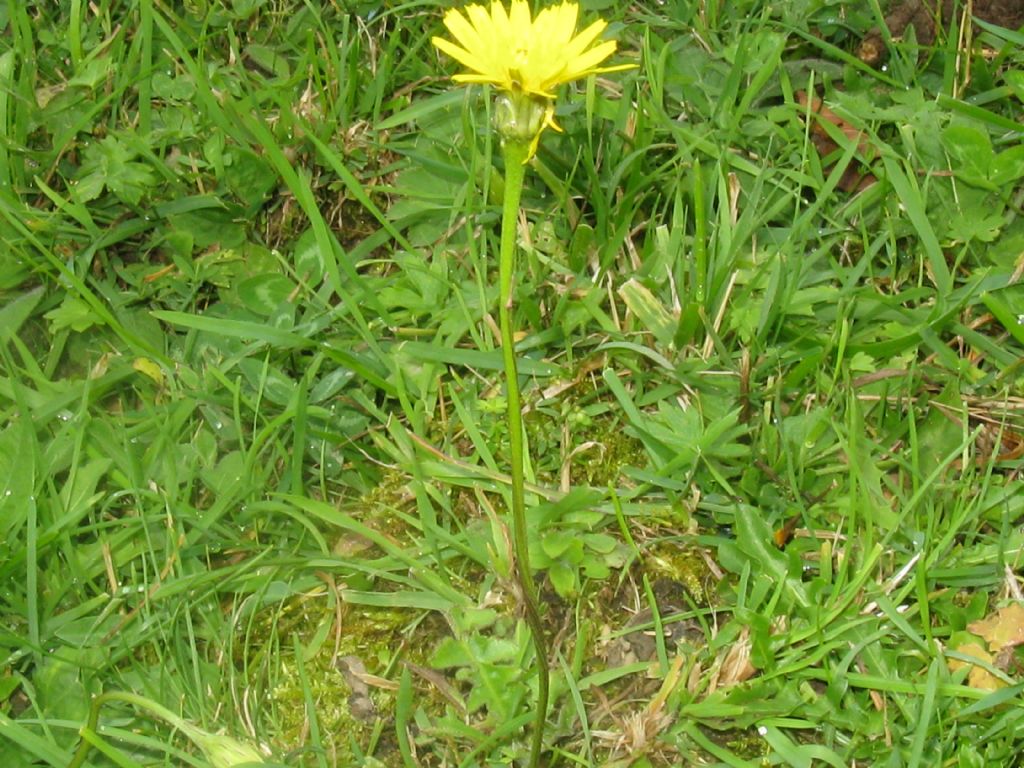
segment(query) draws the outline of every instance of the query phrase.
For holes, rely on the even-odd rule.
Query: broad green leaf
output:
[[[956,123],[944,129],[941,135],[943,145],[951,159],[951,170],[967,183],[990,188],[994,186],[991,180],[993,165],[993,152],[990,139],[987,132],[963,123]]]
[[[564,598],[570,598],[576,594],[578,590],[578,573],[576,568],[562,560],[556,560],[551,565],[548,571],[549,578],[557,593]]]
[[[554,530],[543,534],[541,538],[541,545],[545,553],[548,557],[553,559],[559,557],[568,550],[576,539],[573,533],[563,530]]]
[[[242,201],[248,213],[253,214],[260,208],[279,183],[279,177],[268,162],[251,150],[236,147],[232,149],[225,161],[224,179],[235,196]]]
[[[1024,145],[1019,145],[1001,152],[995,157],[992,167],[991,179],[994,184],[1000,187],[1016,181],[1024,176]]]

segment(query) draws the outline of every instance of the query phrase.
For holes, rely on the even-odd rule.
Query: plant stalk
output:
[[[255,747],[238,741],[226,735],[210,733],[190,723],[169,709],[154,701],[130,692],[120,691],[108,691],[93,697],[87,724],[80,731],[81,741],[67,768],[81,768],[95,741],[100,739],[98,725],[100,709],[106,702],[119,701],[141,709],[161,719],[182,733],[201,750],[212,768],[232,768],[236,766],[263,763],[263,757]]]
[[[108,691],[93,697],[90,709],[89,716],[85,729],[93,733],[98,733],[98,725],[100,710],[107,701],[120,701],[146,710],[159,717],[176,728],[191,736],[196,729],[173,712],[159,704],[143,697],[129,692],[117,691]],[[88,740],[83,738],[67,768],[81,768],[92,746]]]
[[[525,513],[525,456],[521,398],[519,388],[512,319],[514,304],[514,280],[516,269],[516,228],[530,142],[506,139],[503,144],[505,179],[499,262],[499,319],[507,395],[507,422],[509,433],[511,459],[512,531],[516,562],[516,573],[523,600],[526,621],[530,628],[537,662],[538,674],[537,712],[532,738],[529,766],[535,768],[539,766],[548,706],[550,673],[547,642],[540,616],[536,591],[530,568]]]

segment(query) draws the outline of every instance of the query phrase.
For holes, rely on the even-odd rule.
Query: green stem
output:
[[[98,723],[100,710],[105,703],[111,701],[121,701],[148,711],[185,733],[191,738],[197,730],[173,712],[159,704],[150,700],[132,693],[119,691],[110,691],[98,695],[93,698],[88,720],[85,730],[94,734],[98,734]],[[83,738],[67,768],[81,768],[92,746],[88,739]]]
[[[115,701],[126,703],[156,716],[178,730],[203,752],[209,764],[223,768],[239,765],[265,762],[257,748],[238,741],[224,734],[212,734],[193,725],[172,711],[156,702],[133,693],[121,691],[108,691],[93,698],[88,721],[85,727],[80,730],[81,742],[67,768],[81,768],[91,748],[95,746],[107,755],[108,751],[98,732],[98,724],[100,709],[106,702]]]
[[[502,350],[507,388],[507,418],[511,454],[512,530],[518,581],[523,598],[526,620],[530,628],[538,667],[538,686],[537,709],[529,764],[530,768],[538,768],[543,741],[549,694],[549,671],[547,642],[540,616],[529,560],[525,513],[525,454],[521,403],[511,314],[514,306],[514,280],[516,269],[515,236],[529,143],[507,139],[504,143],[505,178],[499,268],[499,317]]]

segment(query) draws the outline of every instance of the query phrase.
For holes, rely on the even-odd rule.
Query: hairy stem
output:
[[[529,154],[529,142],[506,140],[503,147],[505,166],[505,179],[499,267],[499,316],[503,357],[507,389],[507,421],[510,439],[512,492],[512,529],[518,581],[522,595],[526,619],[531,631],[538,669],[538,699],[529,766],[538,768],[543,742],[549,693],[548,647],[538,607],[538,603],[529,560],[525,513],[524,482],[525,455],[521,405],[512,321],[514,282],[516,263],[515,235],[526,160]]]

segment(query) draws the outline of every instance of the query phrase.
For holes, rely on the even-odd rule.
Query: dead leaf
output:
[[[951,672],[955,672],[969,664],[971,668],[968,674],[967,682],[969,686],[976,689],[993,691],[1004,687],[1005,683],[982,666],[958,659],[949,658],[947,663]],[[976,643],[968,643],[954,650],[959,653],[979,660],[991,664],[994,658],[980,645]]]
[[[869,689],[868,692],[876,711],[884,712],[886,708],[886,702],[884,697],[877,690]],[[865,674],[868,672],[868,668],[861,659],[857,659],[856,663],[859,671]]]
[[[723,660],[715,681],[716,687],[727,688],[742,682],[752,677],[757,671],[750,661],[752,646],[749,629],[744,627],[736,641],[730,646]]]
[[[377,709],[370,695],[368,682],[368,674],[362,661],[358,656],[348,655],[337,659],[336,666],[343,676],[351,691],[348,701],[350,712],[358,721],[367,722],[374,719],[377,715]]]
[[[1024,606],[1018,601],[1000,609],[983,620],[968,625],[968,630],[986,640],[991,653],[998,654],[1007,649],[1015,647],[1024,643]]]
[[[347,558],[352,557],[372,547],[373,542],[357,534],[347,531],[337,539],[332,548],[332,554]]]
[[[811,129],[811,139],[821,157],[828,157],[840,147],[831,137],[825,124],[830,124],[836,127],[852,142],[856,142],[860,156],[868,162],[877,156],[876,148],[866,140],[864,131],[853,125],[827,107],[822,100],[816,96],[809,97],[805,91],[797,91],[795,95],[798,105],[805,107],[809,106],[814,119]],[[876,177],[862,167],[859,163],[851,162],[846,168],[837,186],[843,191],[849,193],[859,192],[869,187],[877,181]]]
[[[465,703],[461,696],[442,673],[416,664],[407,660],[401,660],[403,665],[432,685],[459,710],[464,717],[467,713]]]
[[[810,110],[819,122],[812,126],[812,130],[818,135],[831,140],[828,131],[822,126],[822,122],[831,124],[838,128],[850,141],[858,143],[858,151],[868,159],[874,158],[877,153],[873,145],[866,141],[863,129],[858,128],[837,114],[825,105],[824,101],[816,96],[811,97],[808,101],[808,94],[804,91],[798,91],[795,95],[798,104],[803,107],[807,107],[809,102]]]
[[[701,683],[704,669],[699,659],[693,665],[687,680],[687,691],[692,695],[696,695],[702,686]]]

